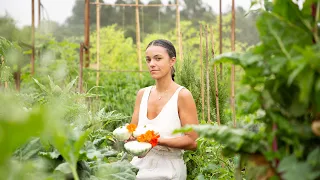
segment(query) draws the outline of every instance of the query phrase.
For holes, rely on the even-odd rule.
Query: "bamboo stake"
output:
[[[97,47],[96,52],[97,68],[98,71],[96,73],[96,86],[99,86],[99,82],[100,74],[99,70],[100,68],[100,6],[98,3],[96,6],[96,33],[97,31],[96,38],[96,45]],[[100,0],[96,0],[97,4],[99,1]]]
[[[182,63],[183,61],[183,56],[182,41],[182,36],[180,22],[180,15],[179,4],[179,0],[176,0],[176,19],[177,29],[177,33],[179,49],[179,58]]]
[[[31,36],[32,40],[32,48],[31,63],[31,75],[34,75],[34,71],[35,57],[35,23],[34,12],[35,14],[34,5],[34,0],[32,0],[31,7],[32,5],[32,38]]]
[[[208,53],[209,49],[208,44],[208,25],[206,25],[205,35],[206,39],[205,38],[206,42],[205,41],[206,45],[206,51],[205,49],[206,57],[206,77],[207,93],[207,115],[208,121],[206,122],[211,123],[210,114],[210,88],[209,83],[210,79],[209,74],[209,57]]]
[[[216,107],[216,112],[217,120],[217,124],[220,125],[220,120],[219,103],[219,95],[218,86],[217,69],[215,63],[214,66],[214,75],[215,87],[215,91]],[[213,28],[211,25],[211,40],[212,46],[211,44],[212,48],[212,56],[214,59],[215,54],[214,47],[214,41],[213,32]]]
[[[19,64],[18,67],[17,72],[14,73],[14,76],[16,89],[19,93],[20,90],[20,86],[21,72],[21,68]]]
[[[235,65],[232,65],[231,70],[231,102],[232,114],[233,126],[236,127],[236,122],[235,99]],[[231,33],[231,47],[232,51],[235,51],[235,0],[232,0],[232,16]]]
[[[38,0],[38,28],[40,28],[41,20],[41,0]]]
[[[84,20],[84,46],[88,47],[85,50],[85,66],[86,68],[90,66],[90,34],[90,0],[85,0]]]
[[[220,0],[219,5],[219,53],[222,54],[223,52],[223,46],[222,35],[223,37],[222,32],[222,0]],[[223,66],[221,62],[220,64],[220,79],[224,78],[223,77]]]
[[[139,5],[138,7],[139,0],[136,0],[136,6],[135,10],[136,14],[136,40],[137,48],[138,58],[139,70],[142,71],[142,63],[141,54],[140,39],[140,29],[139,14]]]
[[[202,107],[202,120],[204,120],[204,110],[205,112],[204,107],[204,80],[203,76],[204,78],[203,67],[203,50],[202,43],[203,45],[202,40],[202,26],[200,23],[200,54],[201,68],[200,66],[201,72],[201,91]]]
[[[144,12],[144,8],[142,6],[141,10],[142,14],[141,18],[142,16],[141,25],[142,33],[141,38],[144,39],[145,35],[145,29],[144,25],[145,27],[144,20],[144,16],[145,16]]]
[[[83,54],[84,44],[82,43],[80,43],[80,48],[79,52],[80,56],[79,65],[79,83],[78,87],[80,95],[83,91]]]

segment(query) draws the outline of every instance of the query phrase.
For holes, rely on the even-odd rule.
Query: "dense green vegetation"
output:
[[[186,151],[184,155],[188,170],[188,179],[264,179],[262,178],[293,180],[307,179],[316,180],[320,178],[320,141],[319,137],[320,77],[319,34],[316,27],[319,22],[320,2],[313,0],[306,0],[301,10],[292,0],[265,1],[264,9],[244,17],[244,11],[237,8],[237,33],[236,52],[219,55],[217,15],[200,1],[185,1],[187,7],[181,11],[184,52],[184,60],[177,63],[176,81],[190,90],[195,98],[200,125],[183,128],[177,131],[187,131],[193,128],[200,134],[197,151]],[[55,27],[62,31],[37,29],[36,46],[41,54],[36,56],[35,73],[32,77],[30,71],[30,27],[19,29],[11,18],[7,16],[0,19],[0,162],[0,179],[94,179],[134,179],[137,169],[130,165],[131,156],[125,153],[122,143],[116,141],[111,132],[118,126],[130,121],[136,93],[140,88],[154,84],[148,73],[133,73],[101,72],[99,86],[96,86],[96,73],[93,68],[84,69],[84,93],[79,93],[78,83],[79,77],[79,44],[82,40],[83,1],[77,1],[72,15],[65,24]],[[101,69],[108,70],[113,69],[138,70],[135,42],[133,11],[128,8],[119,8],[103,7],[103,17],[101,32]],[[153,19],[159,19],[156,14],[144,9],[142,16],[145,24],[142,39],[142,52],[149,41],[158,38],[167,38],[176,44],[175,21],[171,21],[175,11],[169,8],[161,11],[161,25]],[[199,49],[199,23],[206,25],[204,21],[213,27],[216,57],[209,52],[210,63],[206,64],[205,52],[200,58]],[[203,118],[202,113],[200,65],[202,61],[210,71],[210,118],[213,122],[207,123],[207,106]],[[232,127],[229,101],[230,95],[230,62],[237,66],[236,96],[237,128]],[[213,65],[223,63],[223,74],[218,75],[220,113],[222,125],[217,126],[214,90]],[[224,52],[230,51],[230,14],[225,14],[223,18],[224,26]],[[91,37],[91,63],[96,64],[96,33],[92,28]],[[94,26],[96,9],[92,8],[91,25]],[[259,34],[260,43],[256,44],[255,32]],[[205,41],[202,45],[205,51]],[[15,86],[19,81],[20,87]],[[160,3],[153,1],[149,3]]]

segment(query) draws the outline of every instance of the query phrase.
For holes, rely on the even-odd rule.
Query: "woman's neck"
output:
[[[159,92],[164,92],[170,89],[170,88],[174,83],[174,82],[171,78],[171,77],[169,78],[166,77],[156,80],[156,90]]]

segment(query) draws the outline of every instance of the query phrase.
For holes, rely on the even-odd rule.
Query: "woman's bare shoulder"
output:
[[[136,94],[137,94],[137,98],[140,99],[141,99],[146,89],[150,87],[149,85],[149,87],[145,87],[138,90]]]
[[[180,91],[178,96],[179,100],[183,100],[181,101],[188,100],[193,100],[193,98],[192,94],[187,88],[183,87]]]

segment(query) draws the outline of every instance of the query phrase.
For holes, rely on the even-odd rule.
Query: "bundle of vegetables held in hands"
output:
[[[125,145],[124,143],[124,148],[131,154],[135,156],[144,156],[148,153],[150,149],[158,144],[158,139],[160,135],[154,131],[150,125],[146,125],[142,127],[137,128],[135,124],[128,124],[119,127],[113,131],[113,135],[120,141],[126,141]],[[134,138],[131,141],[130,138]]]

